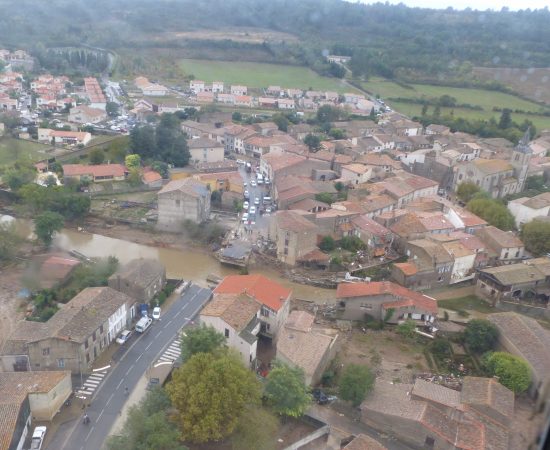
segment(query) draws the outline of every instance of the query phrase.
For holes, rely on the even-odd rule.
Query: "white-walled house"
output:
[[[205,91],[205,85],[204,81],[200,80],[191,80],[190,83],[190,90],[195,94],[199,94],[197,93],[201,92]]]
[[[261,304],[247,294],[215,294],[212,299],[202,310],[200,314],[200,320],[201,324],[212,327],[217,331],[225,336],[228,347],[237,350],[241,356],[243,363],[247,366],[254,366],[256,361],[257,341],[257,336],[260,331],[261,324],[259,319]]]
[[[550,193],[546,192],[530,198],[528,197],[524,197],[510,201],[507,206],[514,217],[518,228],[538,217],[550,215]]]
[[[214,81],[212,84],[212,92],[215,93],[223,93],[224,91],[224,83],[219,81]]]
[[[262,275],[232,275],[224,278],[222,282],[214,289],[214,294],[246,294],[252,297],[261,305],[259,318],[261,322],[261,327],[260,332],[264,335],[276,339],[279,331],[288,317],[290,308],[290,299],[292,291]]]

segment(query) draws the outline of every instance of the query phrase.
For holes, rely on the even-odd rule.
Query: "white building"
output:
[[[247,88],[246,86],[238,85],[232,85],[230,89],[230,93],[237,96],[242,96],[247,95]]]
[[[543,193],[531,198],[527,197],[523,197],[518,199],[512,200],[507,204],[508,208],[514,217],[518,228],[525,224],[530,222],[537,217],[546,216],[550,216],[550,193]]]
[[[197,93],[201,92],[205,91],[205,85],[204,81],[200,80],[191,80],[190,83],[190,90],[195,94],[199,94]]]
[[[247,366],[254,366],[256,361],[257,341],[257,336],[260,331],[261,323],[259,319],[261,306],[256,300],[247,294],[215,294],[213,298],[202,310],[200,314],[200,323],[206,326],[211,326],[217,331],[225,336],[227,345],[240,353],[243,363]]]
[[[224,91],[224,83],[219,81],[214,81],[212,84],[212,92],[215,93],[223,93]]]

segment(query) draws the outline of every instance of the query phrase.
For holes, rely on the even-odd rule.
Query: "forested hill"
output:
[[[318,50],[325,48],[334,53],[354,54],[357,73],[367,70],[360,67],[376,63],[378,72],[391,76],[396,70],[420,71],[433,75],[465,62],[485,66],[550,67],[550,11],[546,10],[511,12],[432,10],[382,4],[365,5],[335,0],[51,0],[0,0],[0,46],[32,48],[42,43],[45,47],[73,45],[83,43],[109,48],[156,45],[158,35],[172,32],[233,27],[255,27],[294,34],[300,37],[301,46]],[[157,45],[184,46],[184,40],[175,38]]]

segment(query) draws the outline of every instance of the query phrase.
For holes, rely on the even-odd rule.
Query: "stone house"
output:
[[[162,290],[166,282],[166,272],[164,266],[158,261],[154,259],[135,259],[116,271],[108,280],[108,286],[137,300],[142,303],[148,303]]]
[[[524,197],[510,201],[507,206],[515,219],[516,225],[518,228],[525,224],[530,222],[538,217],[545,217],[550,215],[550,193],[546,192],[530,198],[531,197]]]
[[[484,242],[487,248],[489,259],[489,265],[502,264],[511,264],[522,260],[524,253],[524,244],[513,232],[501,230],[493,226],[488,226],[476,230],[475,235]]]
[[[322,376],[335,354],[338,335],[334,330],[325,330],[314,327],[314,315],[304,311],[292,311],[280,332],[276,346],[276,355],[277,359],[291,366],[301,368],[304,372],[306,385],[315,385],[321,381]]]
[[[275,242],[277,251],[277,258],[284,263],[293,266],[303,257],[317,248],[317,226],[297,211],[277,211],[270,224],[268,237],[271,241]]]
[[[432,323],[437,316],[438,309],[436,300],[420,293],[406,288],[392,282],[360,282],[356,283],[339,283],[337,289],[336,298],[339,303],[337,315],[341,320],[364,321],[369,317],[390,323],[395,323],[408,318],[425,322]]]
[[[102,164],[94,165],[72,164],[64,164],[62,167],[64,180],[65,182],[70,179],[80,182],[86,180],[91,182],[124,181],[126,169],[124,165],[120,164]]]
[[[240,353],[244,366],[255,368],[256,362],[257,343],[261,325],[259,317],[262,305],[252,297],[245,293],[237,294],[222,294],[216,293],[213,298],[200,312],[200,323],[212,327],[225,336],[227,345]]]
[[[199,181],[189,178],[185,178],[171,181],[158,192],[158,219],[157,228],[169,231],[181,231],[185,220],[190,220],[199,223],[203,222],[209,218],[210,214],[210,207],[211,193],[204,184]]]
[[[388,229],[372,219],[365,214],[355,217],[351,221],[353,228],[353,234],[363,241],[368,247],[373,256],[384,256],[389,249],[391,248],[393,240],[393,233]]]
[[[195,164],[201,162],[206,163],[219,162],[224,160],[224,146],[217,141],[206,137],[199,137],[201,138],[189,139],[187,142],[190,154],[190,162]]]
[[[35,372],[0,372],[0,449],[4,450],[21,449],[30,433],[34,421],[51,421],[60,410],[66,400],[72,394],[72,385],[70,372],[64,371]]]
[[[83,290],[60,309],[46,323],[23,321],[17,324],[15,331],[9,336],[0,352],[1,365],[4,371],[13,371],[70,370],[73,374],[88,373],[93,363],[125,327],[129,326],[136,314],[135,299],[128,296],[109,287],[92,287]]]
[[[550,333],[545,329],[534,319],[512,312],[489,314],[488,319],[499,329],[499,345],[501,349],[522,358],[527,361],[531,369],[532,380],[529,392],[537,401],[538,405],[548,401],[550,393]]]
[[[219,285],[214,289],[214,294],[246,294],[254,299],[261,304],[260,314],[259,318],[261,323],[260,333],[267,337],[272,338],[276,340],[279,332],[288,317],[290,308],[290,299],[292,291],[262,275],[233,275],[225,277]]]
[[[91,124],[98,123],[102,121],[107,119],[107,114],[104,110],[96,108],[92,108],[86,105],[80,105],[70,109],[68,120],[69,122],[80,123],[80,124],[91,123]]]

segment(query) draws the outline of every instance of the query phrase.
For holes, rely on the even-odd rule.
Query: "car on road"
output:
[[[158,306],[153,309],[152,318],[155,320],[159,320],[160,318],[161,312],[161,308]]]
[[[269,207],[267,207],[266,209],[265,207],[265,212],[266,214],[270,214],[272,211],[273,210]]]
[[[249,214],[251,214],[251,215],[256,213],[256,207],[254,206],[250,206],[249,210]]]
[[[257,207],[260,203],[260,201],[259,197],[256,197],[254,201],[254,203]]]
[[[247,190],[245,190],[243,194],[245,199],[249,199],[249,191]]]
[[[250,206],[248,201],[245,201],[243,204],[243,209],[248,210],[249,206]]]
[[[47,431],[47,427],[45,426],[37,426],[34,430],[32,437],[31,442],[30,450],[40,450],[42,447],[45,435]]]
[[[256,181],[255,180],[251,180],[250,184],[252,188],[253,187],[256,187],[257,185]]]
[[[243,212],[242,220],[243,222],[247,222],[249,217],[249,215],[246,211],[244,214]]]
[[[147,316],[143,316],[137,323],[135,327],[135,330],[139,333],[143,333],[150,327],[152,323],[152,319]]]
[[[129,339],[132,334],[132,331],[130,330],[124,329],[118,337],[117,336],[116,342],[121,345],[125,344]]]

